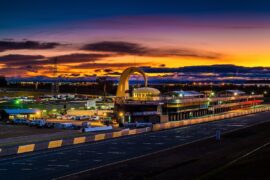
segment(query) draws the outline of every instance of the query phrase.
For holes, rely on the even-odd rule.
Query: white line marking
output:
[[[31,171],[33,169],[26,168],[22,168],[21,171]]]
[[[205,140],[216,137],[214,136],[210,136],[206,137],[199,139],[186,143],[179,145],[178,145],[164,149],[150,153],[138,156],[131,158],[110,163],[96,167],[74,173],[73,173],[66,175],[55,178],[53,179],[56,180],[65,179],[72,176],[91,171],[99,169],[106,167],[115,165],[126,162],[137,159],[145,157],[163,152],[174,149],[194,143]],[[270,120],[266,121],[257,123],[244,127],[225,132],[222,135],[227,134],[244,129],[251,127],[255,125],[260,125],[258,124],[269,122]]]
[[[11,163],[14,165],[25,165],[32,166],[32,163],[24,163],[16,162]]]
[[[50,167],[67,167],[68,169],[69,165],[68,164],[66,165],[47,165]]]

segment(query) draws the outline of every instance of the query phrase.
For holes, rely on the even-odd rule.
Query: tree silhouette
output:
[[[6,87],[7,85],[7,81],[5,77],[4,76],[0,76],[0,87]]]

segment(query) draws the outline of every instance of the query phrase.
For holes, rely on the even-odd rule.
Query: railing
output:
[[[159,99],[157,100],[151,100],[143,101],[136,100],[132,101],[132,99],[128,98],[123,98],[121,103],[126,104],[158,104],[175,103],[173,102],[174,100],[176,104],[177,103],[181,104],[199,102],[203,102],[212,101],[210,102],[223,101],[237,100],[248,99],[254,99],[263,98],[263,95],[251,95],[247,96],[241,96],[223,97],[215,97],[209,98],[205,97],[201,98],[202,97],[194,98],[190,98],[172,97],[159,97]]]
[[[187,120],[173,121],[165,123],[158,124],[154,124],[152,128],[152,131],[157,131],[171,128],[184,126],[188,125],[192,125],[202,123],[213,121],[227,119],[242,116],[255,113],[267,111],[270,111],[270,107],[262,107],[260,108],[256,108],[247,110],[243,110],[240,112],[234,112],[226,114],[220,115],[211,116],[198,118],[191,119]]]

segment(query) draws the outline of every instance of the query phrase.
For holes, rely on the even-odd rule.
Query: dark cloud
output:
[[[141,46],[141,45],[135,43],[116,41],[102,41],[104,42],[91,43],[93,44],[88,44],[82,47],[82,50],[87,50],[105,52],[110,52],[122,54],[129,54],[138,55],[142,55],[147,53],[147,48]]]
[[[235,74],[240,73],[265,73],[270,72],[270,68],[260,67],[248,67],[238,66],[227,64],[219,65],[213,65],[207,66],[209,65],[201,66],[190,66],[174,68],[158,67],[157,68],[153,67],[141,67],[145,72],[150,73],[176,73],[174,72],[183,73],[220,73],[218,74],[227,73],[225,74],[231,73]]]
[[[111,57],[113,55],[109,54],[80,54],[74,53],[76,54],[70,54],[68,55],[56,56],[52,58],[57,58],[59,64],[60,63],[77,63],[90,62],[100,60],[107,57]]]
[[[78,69],[100,69],[107,68],[105,69],[112,68],[120,68],[129,67],[132,65],[129,63],[82,63],[82,64],[74,66],[69,67],[71,68]],[[149,64],[147,63],[136,63],[132,63],[133,67],[134,65],[137,66],[142,66],[146,64]]]
[[[118,76],[122,74],[119,72],[111,72],[104,75],[111,76]]]
[[[85,50],[101,52],[107,52],[114,53],[120,55],[136,55],[140,56],[161,57],[185,57],[200,58],[213,59],[217,59],[221,57],[222,55],[218,53],[202,51],[190,49],[180,48],[176,49],[166,48],[151,48],[135,43],[126,42],[118,41],[102,41],[104,42],[100,42],[88,44],[85,45],[80,49]]]
[[[109,73],[113,71],[112,69],[104,69],[103,71],[107,73]]]
[[[44,56],[40,55],[28,55],[12,54],[8,54],[10,55],[1,56],[0,58],[0,62],[8,63],[10,62],[25,61],[32,61],[34,60],[46,58]]]
[[[5,65],[6,66],[14,66],[18,67],[21,66],[25,66],[25,67],[30,65],[31,67],[38,66],[41,68],[45,65],[53,65],[55,61],[54,61],[56,58],[59,65],[63,64],[82,63],[94,62],[100,60],[107,57],[111,57],[111,55],[107,54],[71,54],[59,56],[52,57],[48,58],[41,55],[27,55],[13,54],[9,54],[11,55],[0,56],[0,63]]]
[[[6,41],[0,41],[0,52],[1,52],[9,50],[13,50],[28,49],[36,50],[39,49],[52,49],[62,44],[55,42],[46,42],[32,41],[26,40],[28,41],[10,41],[4,40]]]

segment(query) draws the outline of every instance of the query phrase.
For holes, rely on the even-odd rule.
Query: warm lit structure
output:
[[[119,84],[117,96],[120,100],[115,102],[115,114],[119,122],[123,123],[128,122],[130,123],[135,122],[146,122],[157,123],[171,121],[176,121],[196,118],[208,115],[212,115],[222,113],[233,110],[254,107],[263,102],[263,96],[254,94],[248,95],[245,92],[237,90],[227,90],[219,92],[215,92],[211,91],[209,94],[195,91],[183,91],[183,90],[167,92],[161,94],[159,90],[151,87],[143,87],[134,89],[131,97],[125,95],[125,93],[128,88],[128,79],[130,74],[136,71],[140,72],[145,77],[147,76],[140,70],[136,68],[129,68],[122,73]],[[145,78],[146,82],[147,85],[147,79]]]
[[[140,69],[136,67],[130,67],[123,71],[123,72],[120,77],[119,84],[117,90],[116,96],[119,97],[126,97],[126,91],[130,90],[129,89],[129,78],[131,74],[135,73],[139,73],[143,76],[144,80],[144,86],[147,87],[147,77],[145,73]]]
[[[158,89],[149,87],[140,87],[142,88],[137,88],[133,90],[132,97],[135,100],[157,100],[159,99],[160,91]]]
[[[9,120],[10,120],[18,118],[23,119],[29,119],[31,120],[36,119],[41,117],[41,111],[37,109],[4,109],[0,111],[0,119]]]

